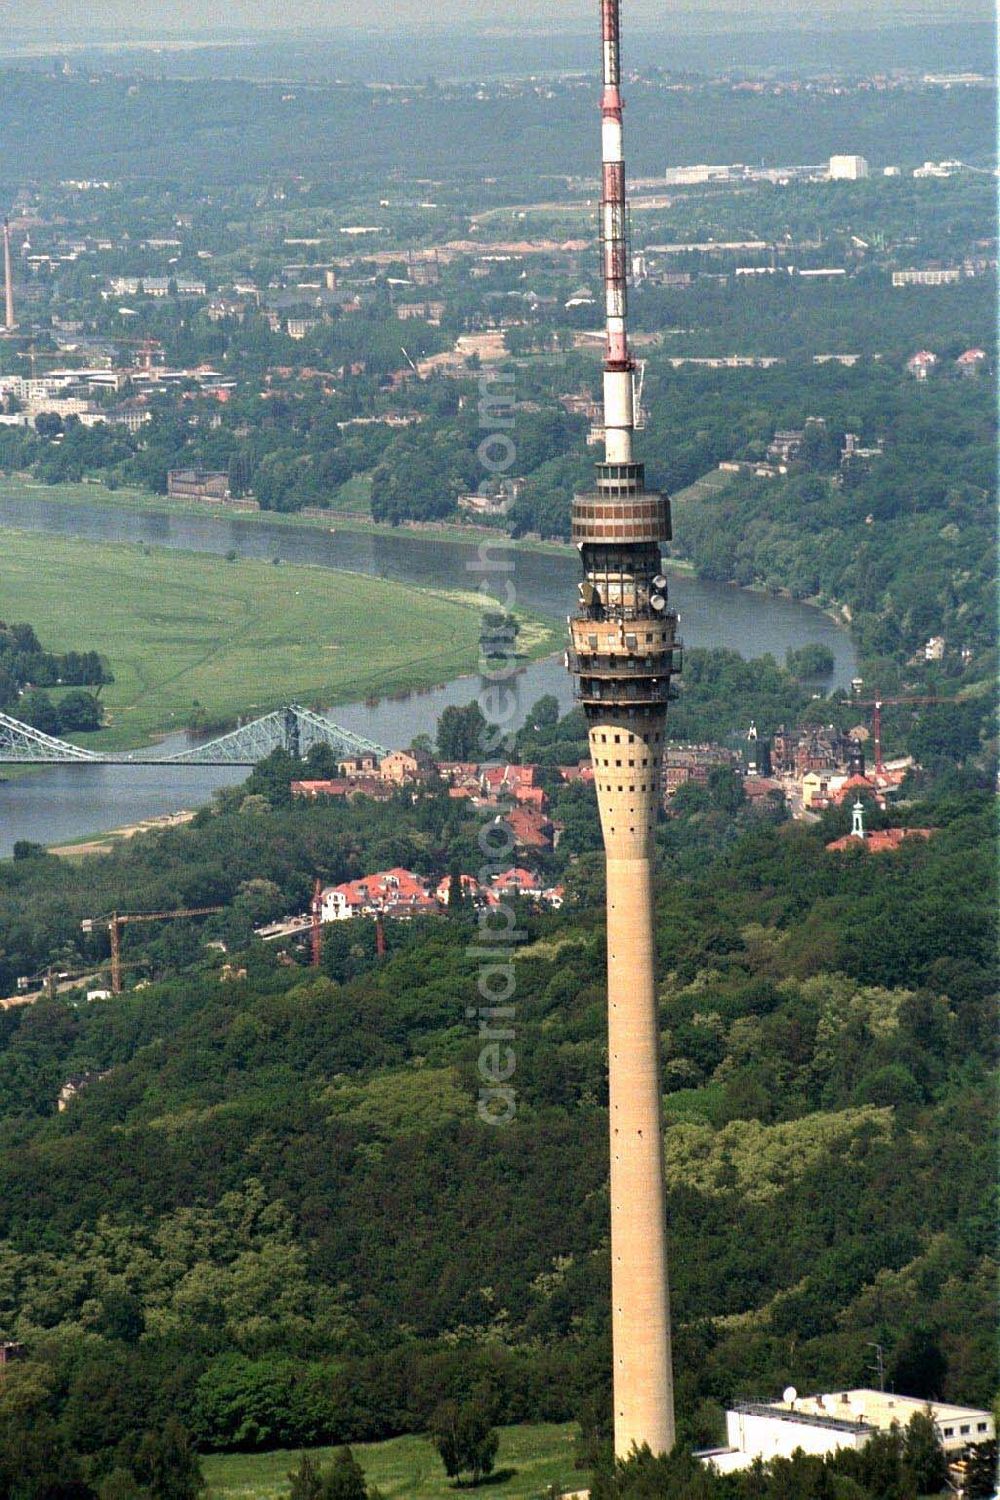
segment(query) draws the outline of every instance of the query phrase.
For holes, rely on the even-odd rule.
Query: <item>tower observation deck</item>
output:
[[[661,797],[665,728],[672,676],[681,670],[681,646],[663,572],[661,547],[671,536],[669,500],[645,487],[644,466],[634,460],[634,371],[627,330],[627,218],[621,99],[620,0],[601,0],[603,53],[601,241],[606,311],[606,343],[604,365],[605,459],[597,465],[595,489],[573,497],[572,534],[583,564],[579,612],[570,620],[569,666],[586,715],[607,865],[607,906],[612,1304],[615,1451],[622,1458],[646,1442],[655,1454],[672,1449],[675,1435],[665,1211],[659,1029],[655,991],[652,868],[653,838]]]

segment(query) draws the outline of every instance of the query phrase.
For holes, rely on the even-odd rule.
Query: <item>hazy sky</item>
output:
[[[429,0],[283,0],[227,0],[226,4],[202,0],[162,0],[152,9],[137,8],[133,0],[61,0],[58,6],[31,0],[0,0],[0,26],[52,32],[121,26],[133,33],[188,29],[234,29],[303,26],[383,28],[389,26],[451,25],[464,21],[505,31],[524,25],[582,30],[592,23],[597,10],[595,0]],[[721,20],[743,28],[794,18],[804,25],[842,20],[934,19],[977,20],[990,18],[989,0],[842,0],[820,0],[819,6],[798,0],[707,0],[627,0],[626,19],[633,24],[668,27],[680,21],[686,30],[715,29]]]

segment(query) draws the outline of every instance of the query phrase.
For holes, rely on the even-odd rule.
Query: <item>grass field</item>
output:
[[[98,650],[107,657],[117,680],[102,691],[110,728],[85,740],[93,749],[136,745],[156,732],[185,725],[197,701],[213,721],[268,710],[292,700],[323,705],[436,684],[473,669],[478,656],[480,605],[472,595],[419,590],[359,575],[325,569],[261,563],[131,545],[101,543],[4,530],[0,558],[0,618],[30,621],[48,650]],[[536,621],[527,621],[521,639],[521,649],[536,656],[551,648],[549,632]]]
[[[440,1460],[426,1437],[405,1437],[377,1444],[351,1446],[371,1485],[377,1486],[389,1500],[441,1500],[462,1495],[479,1495],[485,1500],[533,1500],[554,1483],[566,1489],[586,1488],[586,1476],[573,1468],[574,1424],[509,1427],[502,1429],[495,1476],[476,1491],[457,1489],[445,1476]],[[212,1455],[201,1460],[208,1488],[205,1500],[276,1500],[289,1494],[288,1473],[298,1464],[299,1450],[253,1455]],[[311,1450],[320,1465],[332,1459],[334,1449]]]
[[[672,503],[682,505],[689,501],[698,501],[725,487],[733,479],[733,475],[717,469],[710,471],[685,488],[672,495]]]
[[[339,488],[331,498],[330,509],[332,513],[345,512],[353,514],[371,516],[371,506],[372,476],[368,473],[355,474],[343,484]]]

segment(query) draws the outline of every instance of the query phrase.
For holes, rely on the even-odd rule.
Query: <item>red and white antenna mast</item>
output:
[[[635,427],[633,381],[634,361],[629,350],[627,324],[628,237],[623,132],[623,103],[621,91],[620,0],[601,0],[603,41],[602,172],[601,229],[606,316],[606,346],[604,370],[605,455],[608,463],[628,463],[633,461],[633,435]]]

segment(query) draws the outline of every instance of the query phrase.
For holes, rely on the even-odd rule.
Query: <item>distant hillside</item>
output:
[[[8,70],[0,87],[0,128],[5,145],[1,179],[14,187],[24,179],[139,177],[228,184],[297,173],[354,180],[368,173],[469,179],[489,174],[535,185],[547,174],[594,175],[594,88],[584,85],[522,88],[478,99],[476,88],[371,92],[356,85],[287,87],[230,80],[142,79],[110,72],[60,75]],[[821,163],[849,142],[853,149],[878,164],[957,158],[977,162],[992,157],[995,96],[990,88],[828,92],[734,92],[727,86],[696,85],[692,91],[674,92],[650,82],[632,87],[629,97],[629,165],[635,174],[660,174],[672,162]]]

